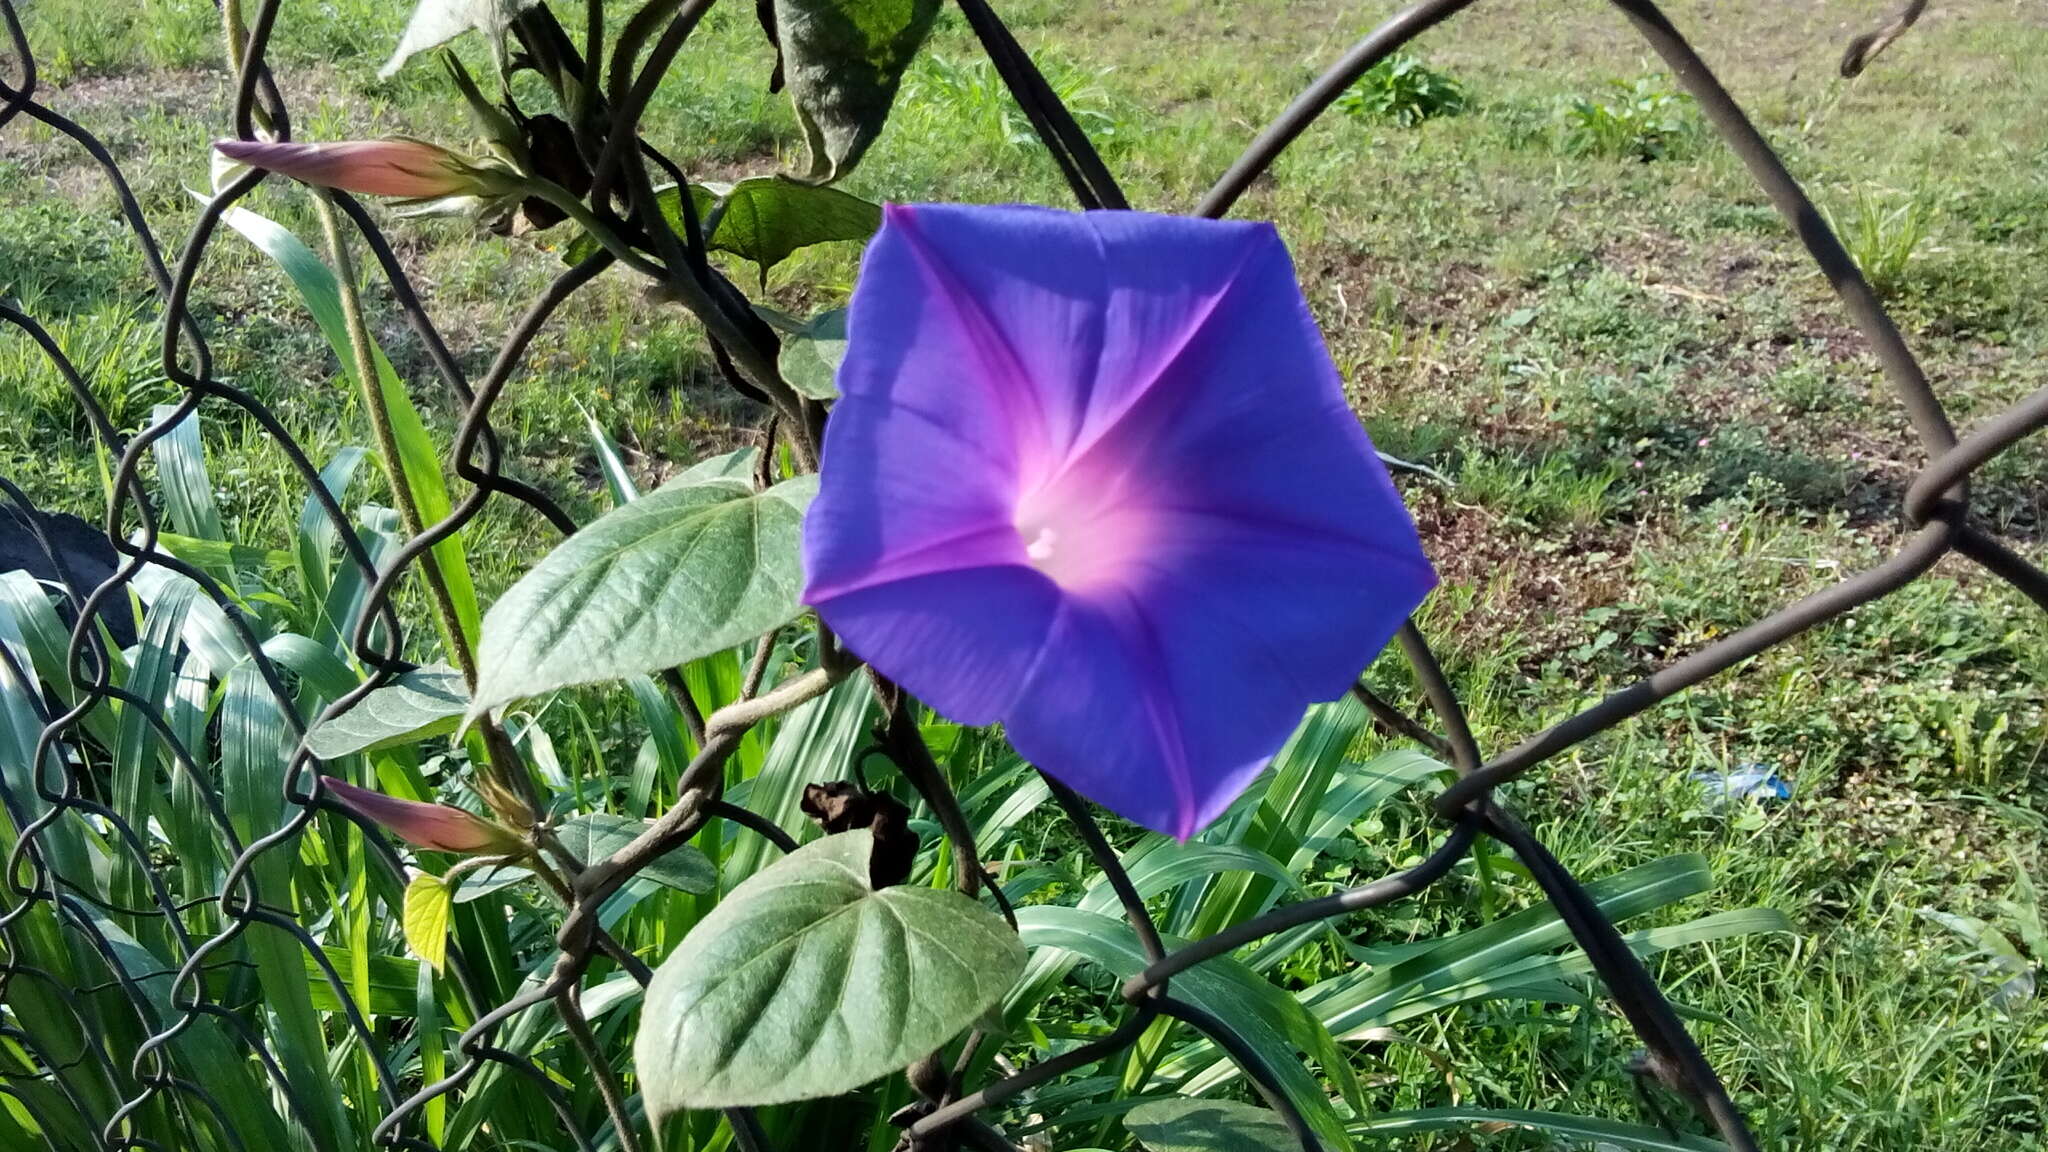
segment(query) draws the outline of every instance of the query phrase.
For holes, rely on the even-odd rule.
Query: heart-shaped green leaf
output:
[[[325,760],[402,744],[414,743],[454,730],[468,703],[468,692],[460,673],[445,667],[424,667],[401,675],[396,681],[369,694],[346,713],[317,725],[307,736],[307,747],[316,756]]]
[[[866,240],[881,227],[880,206],[836,189],[800,183],[780,177],[763,177],[744,180],[733,186],[713,212],[712,246],[759,264],[762,275],[800,248],[825,242]]]
[[[798,476],[757,494],[743,478],[686,474],[657,491],[607,513],[556,548],[501,597],[485,616],[478,655],[479,681],[469,715],[552,689],[658,671],[727,648],[789,621],[800,612],[799,530],[803,511],[816,491],[815,475]]]
[[[1006,992],[1024,965],[1024,948],[998,914],[956,892],[901,885],[875,890],[869,883],[870,832],[862,830],[822,838],[764,869],[734,889],[659,968],[649,989],[634,1054],[647,1110],[658,1119],[681,1109],[775,1104],[844,1093],[916,1061],[969,1027]]]
[[[1131,1110],[1124,1118],[1124,1125],[1148,1152],[1270,1152],[1299,1147],[1299,1141],[1275,1111],[1242,1103],[1194,1098],[1176,1098],[1148,1102]]]
[[[564,847],[586,865],[608,858],[642,834],[648,826],[647,822],[629,817],[606,813],[587,813],[566,820],[557,833]],[[693,846],[685,844],[669,851],[641,869],[636,875],[674,889],[693,894],[710,892],[717,884],[716,868],[705,854]]]
[[[836,373],[845,355],[847,340],[846,309],[834,309],[819,314],[808,322],[786,327],[779,359],[781,375],[797,392],[812,399],[829,400],[837,398]]]
[[[930,31],[941,0],[773,0],[787,84],[810,154],[809,180],[829,183],[850,171],[879,134],[887,118],[903,73]]]
[[[880,205],[838,190],[776,177],[757,177],[728,187],[691,185],[690,192],[702,228],[706,229],[708,247],[756,262],[762,275],[799,249],[820,243],[867,240],[880,228]],[[680,190],[672,185],[657,192],[657,205],[671,227],[681,236],[685,228]],[[599,243],[587,233],[582,233],[563,250],[562,259],[568,264],[578,263],[599,251]]]
[[[408,945],[415,954],[438,970],[442,968],[446,957],[448,928],[452,909],[452,891],[440,876],[424,872],[412,880],[404,892],[401,927]]]

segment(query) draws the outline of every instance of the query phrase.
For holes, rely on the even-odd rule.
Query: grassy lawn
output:
[[[1411,125],[1365,108],[1327,115],[1250,191],[1237,214],[1276,220],[1379,447],[1443,474],[1404,485],[1444,584],[1424,612],[1487,751],[1497,750],[1782,604],[1886,558],[1907,535],[1897,506],[1923,455],[1868,351],[1790,234],[1619,17],[1596,5],[1530,0],[1479,6],[1420,42],[1419,60],[1462,86],[1462,106]],[[1909,588],[1814,631],[1543,766],[1508,794],[1567,865],[1588,878],[1677,851],[1705,854],[1718,884],[1699,906],[1780,908],[1798,932],[1674,951],[1658,969],[1769,1148],[1984,1150],[2048,1148],[2048,995],[2007,994],[1945,913],[1986,922],[2048,965],[2047,621],[2018,595],[1953,558]],[[1956,423],[1967,427],[2048,381],[2048,6],[2001,0],[1945,0],[1856,82],[1835,75],[1841,45],[1893,4],[1689,0],[1671,12],[1870,266]],[[1392,4],[1011,0],[1003,12],[1090,129],[1139,207],[1186,211],[1261,125]],[[595,417],[649,482],[746,437],[755,414],[724,389],[695,328],[616,272],[576,297],[544,332],[494,415],[514,471],[583,516],[603,505],[583,416]],[[101,135],[126,168],[167,247],[175,249],[209,180],[206,143],[230,123],[211,3],[52,1],[25,11],[52,107]],[[70,142],[22,119],[0,130],[0,288],[51,327],[124,430],[175,394],[158,373],[154,299],[99,173]],[[1419,1020],[1358,1047],[1380,1106],[1477,1104],[1637,1116],[1628,1031],[1596,1002],[1491,1008]],[[846,187],[870,199],[1067,202],[1056,173],[950,11],[885,135]],[[287,4],[272,59],[302,139],[410,133],[461,145],[469,134],[433,67],[375,78],[409,6],[391,0]],[[248,245],[216,240],[194,295],[223,375],[273,406],[318,462],[369,435],[353,394],[283,278]],[[696,177],[725,181],[793,164],[802,147],[748,4],[715,8],[649,116],[649,135]],[[392,221],[389,232],[458,357],[479,375],[520,309],[560,268],[560,232],[506,241],[449,221]],[[0,471],[44,505],[97,515],[108,465],[60,380],[24,338],[0,335]],[[279,548],[304,495],[275,448],[230,410],[205,408],[204,435],[231,536]],[[1468,865],[1422,898],[1353,923],[1364,943],[1395,943],[1538,899],[1511,859],[1495,858],[1490,886]],[[2048,560],[2048,439],[1989,466],[1970,493],[1979,516],[2029,557]],[[1358,827],[1342,883],[1397,868],[1427,850],[1433,829],[1422,806],[1394,804]],[[769,274],[767,297],[797,315],[844,300],[858,252],[843,244],[806,250]],[[470,531],[487,597],[523,571],[549,534],[502,507]],[[385,291],[370,290],[379,335],[444,437],[455,416]],[[1692,776],[1754,764],[1791,787],[1783,802],[1716,804]],[[244,203],[314,236],[302,193],[268,185]],[[1511,1132],[1410,1147],[1545,1147]],[[1391,659],[1374,670],[1390,694],[1407,691]]]

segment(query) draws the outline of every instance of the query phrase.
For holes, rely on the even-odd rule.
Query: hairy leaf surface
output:
[[[905,1066],[969,1027],[1006,991],[1022,967],[1025,949],[997,913],[955,892],[905,885],[874,890],[868,881],[871,833],[862,830],[827,837],[806,846],[744,882],[695,927],[657,972],[649,989],[634,1056],[648,1111],[658,1118],[682,1109],[773,1104],[840,1094]]]

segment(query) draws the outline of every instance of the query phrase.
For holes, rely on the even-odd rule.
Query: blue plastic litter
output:
[[[1791,796],[1791,787],[1771,769],[1761,764],[1744,763],[1727,772],[1694,772],[1692,778],[1700,782],[1707,798],[1717,800],[1749,800],[1757,802],[1772,802],[1785,800]]]

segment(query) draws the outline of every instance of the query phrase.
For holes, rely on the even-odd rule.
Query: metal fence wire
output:
[[[80,581],[18,487],[0,477],[0,488],[63,585],[74,621],[66,659],[72,681],[40,719],[33,796],[1,795],[19,834],[8,856],[0,935],[0,1002],[26,983],[42,984],[60,1002],[118,986],[127,996],[146,1037],[129,1051],[93,1037],[81,1015],[82,1050],[56,1053],[2,1020],[0,1030],[29,1064],[0,1072],[0,1088],[32,1111],[29,1080],[65,1089],[67,1068],[92,1063],[135,1093],[111,1114],[96,1116],[98,1148],[166,1148],[130,1120],[146,1107],[245,1146],[202,1076],[173,1058],[167,1047],[203,1017],[218,1021],[240,1057],[259,1060],[294,1122],[309,1112],[246,1014],[210,999],[204,977],[251,924],[289,934],[324,975],[375,1072],[385,1111],[374,1138],[387,1146],[433,1150],[421,1117],[428,1101],[458,1090],[495,1062],[546,1098],[579,1149],[595,1147],[544,1072],[493,1042],[513,1015],[551,1001],[594,1064],[602,1062],[578,1006],[579,982],[594,956],[604,953],[644,984],[649,970],[599,929],[595,910],[641,868],[718,814],[783,841],[779,828],[718,798],[718,780],[745,727],[711,730],[684,774],[679,800],[635,842],[575,874],[548,979],[492,1006],[454,955],[449,969],[475,1014],[451,1074],[407,1095],[343,977],[306,928],[265,901],[254,867],[267,853],[291,854],[322,801],[319,772],[281,670],[208,574],[160,547],[159,516],[137,474],[149,447],[205,404],[241,409],[277,443],[371,592],[355,651],[372,676],[321,714],[337,717],[411,666],[399,658],[402,629],[390,593],[411,566],[498,496],[525,504],[565,535],[577,525],[539,490],[505,474],[489,418],[530,343],[562,302],[613,262],[601,252],[561,274],[522,316],[480,381],[467,379],[370,216],[345,194],[332,199],[367,246],[442,382],[466,406],[453,451],[454,472],[470,486],[451,513],[375,564],[305,452],[262,402],[216,376],[190,296],[224,211],[265,177],[246,171],[206,204],[174,261],[169,261],[113,156],[90,132],[39,100],[35,58],[11,0],[0,0],[15,74],[0,79],[0,127],[27,116],[89,152],[112,189],[162,303],[162,370],[183,394],[170,411],[131,437],[116,429],[81,373],[33,316],[0,299],[0,318],[42,348],[115,464],[104,531],[120,562],[103,582]],[[1359,686],[1355,695],[1379,721],[1447,755],[1459,777],[1435,802],[1445,830],[1440,846],[1415,868],[1324,898],[1299,901],[1170,952],[1083,802],[1054,783],[1054,793],[1119,896],[1149,964],[1120,989],[1132,1009],[1112,1033],[969,1090],[928,1060],[908,1072],[924,1102],[900,1114],[906,1147],[1015,1148],[979,1112],[1131,1045],[1158,1016],[1173,1017],[1206,1034],[1234,1058],[1307,1150],[1321,1146],[1258,1056],[1215,1017],[1172,992],[1175,975],[1276,931],[1397,901],[1440,879],[1485,835],[1514,851],[1535,878],[1645,1048],[1639,1067],[1697,1106],[1733,1149],[1755,1148],[1742,1114],[1651,977],[1584,888],[1496,799],[1496,789],[1563,751],[1775,645],[1909,584],[1949,553],[1960,553],[2048,608],[2048,576],[1971,518],[1970,475],[2048,422],[2048,388],[2035,393],[1959,437],[1887,312],[1799,184],[1686,40],[1648,0],[1613,0],[1745,165],[1802,242],[1875,352],[1928,457],[1903,499],[1913,531],[1890,559],[1767,615],[1490,758],[1477,745],[1429,645],[1411,623],[1398,639],[1442,734]],[[148,564],[183,574],[218,605],[297,741],[285,778],[288,821],[243,844],[201,773],[201,802],[233,862],[216,894],[219,932],[195,936],[153,863],[151,833],[93,798],[69,749],[82,741],[81,720],[110,700],[143,717],[188,771],[193,763],[163,711],[114,685],[94,619]],[[1340,57],[1257,137],[1200,203],[1197,213],[1218,218],[1347,87],[1389,54],[1473,2],[1426,0],[1395,15]],[[1084,209],[1128,206],[1114,177],[1030,58],[984,0],[958,0],[958,7]],[[148,882],[147,907],[97,908],[48,850],[48,832],[65,821],[90,821],[133,859]],[[289,138],[289,110],[264,61],[280,0],[254,4],[235,88],[235,133]],[[611,87],[614,139],[630,138],[650,95],[710,0],[651,5],[666,16],[634,84]],[[41,905],[105,963],[104,984],[71,988],[24,960],[29,911]],[[955,811],[903,697],[885,691],[881,746],[938,812]],[[104,911],[162,918],[181,961],[168,987],[105,931]],[[728,297],[730,287],[703,262],[703,237],[639,210],[619,222],[683,260],[671,270]],[[640,207],[654,203],[646,166],[631,148],[609,148],[597,161],[595,179]],[[757,324],[725,327],[719,353],[774,357],[775,336]],[[768,1147],[760,1125],[742,1109],[731,1114],[737,1145],[752,1152]],[[0,672],[31,686],[36,678],[5,645]],[[368,827],[381,867],[396,875],[399,857]],[[953,851],[980,877],[971,836],[954,838]],[[513,31],[534,35],[532,10]]]

